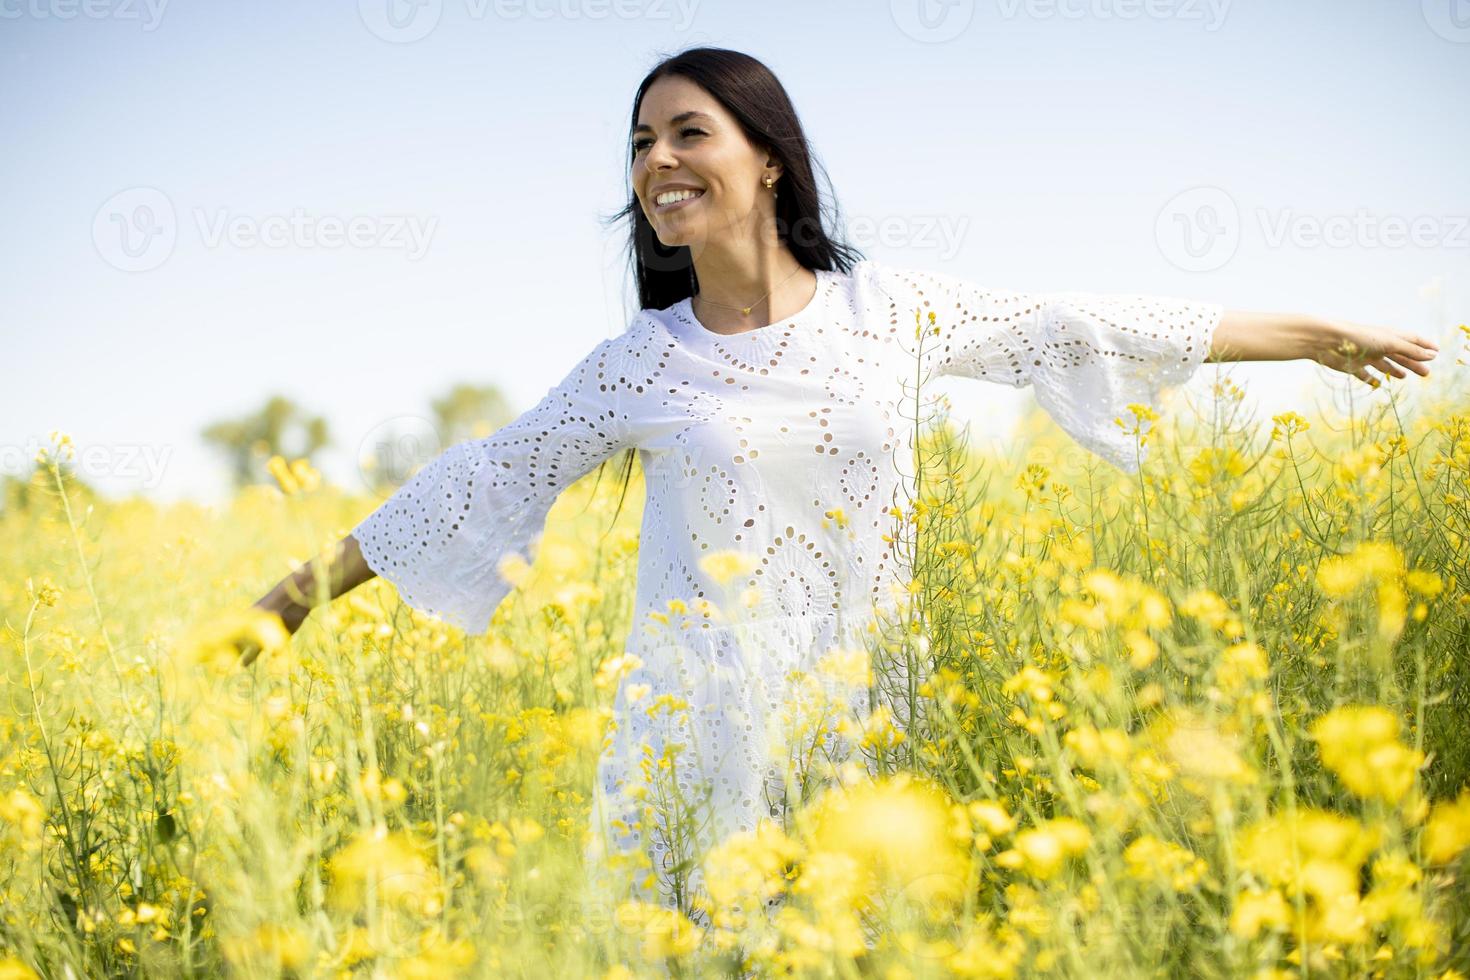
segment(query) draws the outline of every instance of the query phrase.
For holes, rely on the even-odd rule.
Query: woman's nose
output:
[[[653,143],[645,155],[645,164],[650,171],[659,172],[667,169],[676,163],[674,156],[666,149],[667,143],[661,141]]]

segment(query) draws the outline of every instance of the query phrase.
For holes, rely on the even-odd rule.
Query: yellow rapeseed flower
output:
[[[26,963],[18,958],[11,956],[0,960],[0,980],[39,980],[39,975],[32,970]]]
[[[1188,469],[1198,486],[1215,488],[1234,482],[1246,472],[1247,464],[1245,459],[1234,447],[1206,447],[1194,456],[1188,464]]]
[[[1175,891],[1186,891],[1194,887],[1203,877],[1208,869],[1207,863],[1185,847],[1145,834],[1131,842],[1123,853],[1129,876],[1142,881],[1156,881]]]
[[[1002,684],[1002,692],[1010,695],[1021,691],[1037,702],[1045,703],[1052,699],[1055,680],[1050,674],[1028,664]]]
[[[1267,891],[1252,890],[1238,895],[1229,920],[1229,929],[1236,935],[1245,939],[1254,939],[1263,928],[1286,929],[1291,921],[1290,910],[1280,892],[1274,888]]]
[[[1224,599],[1212,590],[1206,589],[1197,589],[1188,594],[1179,606],[1179,612],[1203,623],[1212,629],[1230,636],[1239,634],[1241,630],[1240,620]]]
[[[1358,895],[1360,870],[1367,857],[1378,847],[1382,832],[1375,826],[1362,824],[1350,816],[1320,810],[1302,809],[1293,814],[1282,813],[1265,818],[1246,827],[1238,835],[1238,853],[1241,866],[1291,893],[1302,892],[1312,897],[1324,907]]]
[[[1122,636],[1123,642],[1129,653],[1129,664],[1136,670],[1143,671],[1156,660],[1160,652],[1158,644],[1144,631],[1135,629],[1125,630]]]
[[[1038,878],[1050,878],[1059,871],[1068,857],[1082,855],[1091,842],[1091,835],[1086,825],[1071,817],[1060,817],[1044,821],[1036,826],[1016,833],[1012,849],[996,856],[996,862],[1003,867],[1023,870]]]
[[[871,685],[874,679],[870,652],[865,646],[834,648],[819,659],[814,669],[820,675],[831,679],[841,685],[863,687]]]
[[[1408,573],[1406,577],[1406,583],[1410,589],[1428,598],[1432,598],[1440,594],[1444,586],[1439,576],[1432,572],[1417,569]]]
[[[1016,821],[999,802],[988,800],[972,801],[967,807],[970,817],[990,835],[999,836],[1010,833],[1016,827]]]
[[[970,844],[969,828],[956,822],[947,795],[939,787],[906,773],[875,782],[862,782],[850,787],[835,787],[823,794],[812,809],[800,817],[810,852],[847,855],[866,874],[878,879],[873,884],[895,884],[906,889],[912,898],[916,889],[929,901],[958,900],[958,888],[964,882]]]
[[[1074,754],[1083,765],[1094,769],[1106,762],[1124,763],[1129,759],[1132,747],[1129,735],[1121,729],[1111,727],[1100,730],[1090,725],[1080,725],[1063,735],[1063,745]]]
[[[38,606],[55,607],[62,594],[62,590],[56,587],[49,578],[44,578],[42,584],[38,587],[34,584],[33,579],[28,577],[26,581],[26,593],[28,601]]]
[[[312,467],[307,459],[301,458],[289,462],[281,455],[272,455],[267,463],[267,469],[276,480],[283,493],[290,496],[318,489],[321,481],[319,473]]]
[[[730,909],[738,903],[747,910],[785,891],[798,872],[794,870],[803,853],[800,844],[787,836],[777,822],[767,819],[761,821],[755,830],[733,834],[711,849],[705,856],[705,882],[715,903],[723,909]]]
[[[1438,803],[1432,808],[1424,831],[1424,846],[1426,859],[1431,863],[1440,864],[1448,862],[1460,853],[1470,847],[1470,789],[1465,789],[1455,800]]]
[[[380,902],[401,902],[405,897],[420,896],[433,886],[432,870],[421,847],[405,832],[390,832],[381,827],[360,832],[330,859],[331,885],[328,894],[329,902],[339,909],[350,910],[361,908],[369,885],[375,887]]]
[[[1124,629],[1141,631],[1166,627],[1172,620],[1172,610],[1167,598],[1162,593],[1136,578],[1122,576],[1106,568],[1094,568],[1082,577],[1082,583],[1097,599],[1097,604],[1104,612],[1107,621]]]
[[[1139,436],[1140,445],[1146,444],[1148,436],[1152,429],[1143,428],[1142,423],[1147,422],[1151,423],[1158,420],[1159,416],[1148,404],[1131,403],[1126,406],[1128,411],[1132,416],[1131,421],[1124,416],[1117,417],[1113,421],[1126,434]]]
[[[1387,709],[1379,706],[1341,706],[1316,719],[1309,728],[1310,735],[1317,743],[1323,764],[1333,771],[1353,793],[1366,798],[1379,798],[1392,802],[1403,798],[1413,784],[1418,769],[1425,759],[1423,753],[1402,745],[1397,738],[1400,725],[1398,717]]]
[[[1263,680],[1270,676],[1266,652],[1254,642],[1243,642],[1229,646],[1222,654],[1216,668],[1215,681],[1226,692],[1235,692],[1248,687],[1252,681]]]
[[[1158,747],[1171,765],[1180,773],[1211,784],[1224,782],[1239,785],[1253,785],[1257,778],[1256,772],[1242,754],[1243,739],[1196,712],[1176,707],[1150,725],[1147,734],[1149,743]]]
[[[296,972],[308,965],[308,955],[311,949],[311,939],[299,928],[271,923],[262,923],[249,933],[242,936],[226,938],[222,943],[226,958],[243,972]]]
[[[700,570],[721,585],[725,585],[735,578],[750,574],[759,563],[754,555],[730,549],[710,553],[699,560]]]
[[[524,556],[514,552],[509,552],[497,562],[497,574],[506,582],[515,588],[519,588],[525,584],[531,575],[532,567],[526,560]]]
[[[463,976],[476,960],[476,948],[466,939],[449,939],[440,932],[431,932],[417,954],[396,964],[393,975],[404,980],[435,980],[447,976]]]
[[[1372,481],[1379,477],[1386,459],[1386,455],[1382,447],[1373,443],[1367,443],[1361,446],[1346,449],[1337,458],[1335,464],[1335,476],[1340,483],[1348,484],[1358,481]]]
[[[1381,581],[1395,581],[1403,575],[1403,558],[1395,544],[1383,541],[1371,541],[1359,544],[1349,554],[1330,557],[1322,561],[1318,568],[1316,579],[1319,589],[1331,598],[1344,598],[1352,594],[1369,578]]]
[[[1298,414],[1294,412],[1288,412],[1271,417],[1274,424],[1270,437],[1273,441],[1305,431],[1310,428],[1310,424]]]
[[[21,844],[39,846],[42,840],[42,835],[45,819],[45,811],[40,802],[23,788],[17,787],[5,796],[0,796],[0,830],[7,830],[11,827],[16,828]]]

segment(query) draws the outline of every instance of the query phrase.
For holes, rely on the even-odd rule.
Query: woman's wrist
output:
[[[293,599],[289,593],[287,585],[288,579],[279,584],[255,604],[260,608],[278,615],[293,634],[309,614],[310,609]]]
[[[1300,352],[1294,356],[1318,362],[1322,353],[1333,349],[1343,341],[1344,333],[1335,321],[1319,317],[1310,317],[1304,319],[1300,329]]]

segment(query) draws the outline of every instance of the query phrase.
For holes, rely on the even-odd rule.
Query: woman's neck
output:
[[[691,308],[702,326],[714,333],[735,334],[764,327],[799,312],[812,301],[816,287],[816,276],[787,252],[783,257],[775,257],[756,268],[734,271],[719,269],[702,270],[696,262],[699,291],[691,298]]]

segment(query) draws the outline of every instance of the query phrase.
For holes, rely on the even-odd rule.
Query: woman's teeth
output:
[[[659,195],[656,199],[656,204],[661,207],[665,207],[670,205],[702,195],[703,191],[694,191],[684,190]]]

